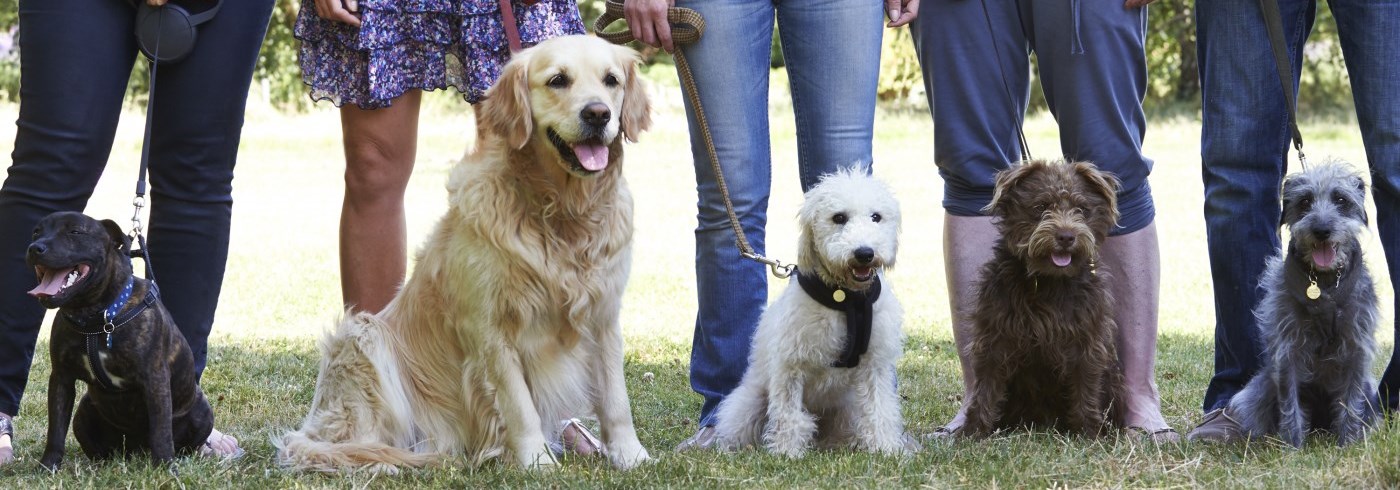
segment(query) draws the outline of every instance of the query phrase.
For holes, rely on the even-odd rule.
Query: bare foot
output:
[[[242,448],[238,446],[238,441],[233,437],[214,429],[210,434],[203,446],[199,451],[200,456],[222,459],[235,459],[243,456],[244,452]]]
[[[1130,387],[1126,399],[1126,412],[1124,416],[1124,423],[1130,429],[1142,433],[1145,439],[1155,444],[1180,442],[1180,435],[1165,421],[1160,409],[1160,402],[1154,388],[1145,393],[1141,390],[1134,391]]]
[[[13,425],[11,416],[0,412],[0,466],[14,461],[14,457],[12,443]]]

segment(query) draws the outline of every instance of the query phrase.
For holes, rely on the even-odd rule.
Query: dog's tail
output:
[[[299,430],[289,432],[271,442],[278,448],[277,462],[288,469],[332,472],[347,469],[363,469],[382,472],[395,472],[399,466],[424,466],[438,459],[438,454],[413,450],[420,445],[411,419],[412,413],[390,339],[386,338],[387,324],[373,315],[361,313],[343,319],[336,330],[327,334],[321,342],[321,364],[311,408]]]

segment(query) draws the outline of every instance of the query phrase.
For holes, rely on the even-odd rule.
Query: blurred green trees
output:
[[[1151,5],[1147,44],[1150,83],[1146,104],[1150,107],[1197,107],[1199,103],[1199,82],[1196,62],[1193,0],[1160,0]],[[293,27],[300,0],[278,0],[255,74],[254,94],[286,110],[301,110],[309,104],[300,77]],[[1305,54],[1308,64],[1302,76],[1300,104],[1304,114],[1349,108],[1351,103],[1348,79],[1339,46],[1335,23],[1325,2],[1318,5],[1318,19]],[[918,65],[907,28],[887,31],[883,48],[879,94],[881,100],[921,103],[923,87]],[[18,97],[19,70],[17,32],[17,0],[0,0],[0,99],[13,101]],[[144,98],[145,62],[138,62],[133,74],[131,97]],[[580,8],[589,24],[603,12],[604,0],[580,0]],[[650,47],[633,45],[643,51],[644,61],[653,64],[668,64],[673,61],[666,53]],[[773,49],[773,67],[783,66],[781,50]],[[668,74],[665,69],[653,73]]]

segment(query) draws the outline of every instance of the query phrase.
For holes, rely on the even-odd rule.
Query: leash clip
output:
[[[751,252],[741,252],[742,257],[765,264],[769,266],[773,275],[780,279],[785,279],[791,276],[795,268],[795,264],[783,264],[780,260],[770,259],[759,254]]]
[[[142,195],[138,195],[133,198],[132,203],[134,207],[134,212],[131,219],[132,223],[131,236],[134,237],[139,236],[143,230],[141,214],[145,206],[145,197]]]

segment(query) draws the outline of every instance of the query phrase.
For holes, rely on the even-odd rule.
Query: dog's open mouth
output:
[[[1320,243],[1311,253],[1314,268],[1322,270],[1331,270],[1335,267],[1337,258],[1336,243]]]
[[[875,277],[876,273],[875,267],[865,265],[863,266],[858,266],[852,267],[851,272],[853,279],[859,283],[865,283],[870,281]]]
[[[31,296],[40,299],[48,299],[63,296],[72,287],[81,283],[87,278],[90,271],[90,265],[82,263],[73,266],[64,268],[52,268],[39,265],[35,265],[35,273],[40,283],[27,293]]]
[[[1068,267],[1073,261],[1073,255],[1067,251],[1053,251],[1050,258],[1053,264],[1058,267]]]
[[[548,128],[546,132],[549,139],[564,161],[570,164],[574,171],[585,173],[595,173],[601,171],[607,167],[609,159],[609,148],[599,137],[588,138],[574,143],[567,143],[553,128]]]

